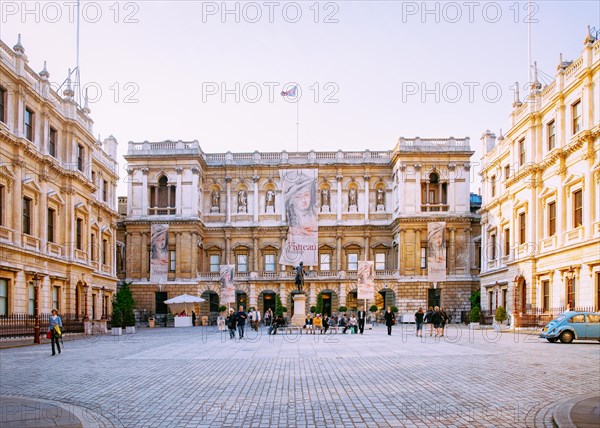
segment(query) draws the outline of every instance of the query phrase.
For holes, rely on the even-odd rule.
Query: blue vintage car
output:
[[[574,339],[585,340],[600,340],[600,313],[596,312],[570,311],[566,311],[548,323],[543,329],[539,337],[544,338],[553,343],[559,340],[563,343],[571,343]]]

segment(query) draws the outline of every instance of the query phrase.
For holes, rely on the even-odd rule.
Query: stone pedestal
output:
[[[303,292],[302,294],[297,294],[293,295],[294,305],[294,314],[291,321],[291,325],[295,327],[301,327],[304,325],[306,316],[306,296]]]

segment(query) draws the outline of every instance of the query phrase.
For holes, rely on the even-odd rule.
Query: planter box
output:
[[[469,329],[471,330],[475,330],[480,328],[480,323],[476,323],[472,322],[469,325]]]
[[[125,333],[128,334],[135,334],[135,327],[133,326],[127,326],[126,329]]]
[[[113,327],[111,330],[111,334],[117,336],[118,336],[122,335],[122,328],[118,327]]]

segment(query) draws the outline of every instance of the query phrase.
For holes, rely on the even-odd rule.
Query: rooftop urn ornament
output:
[[[13,47],[14,52],[18,53],[19,54],[25,54],[25,49],[22,44],[21,41],[21,35],[19,32],[18,36],[18,40],[16,44]]]
[[[49,80],[50,74],[47,70],[47,63],[48,62],[44,61],[44,65],[43,69],[39,74],[42,79],[42,80],[47,81]]]

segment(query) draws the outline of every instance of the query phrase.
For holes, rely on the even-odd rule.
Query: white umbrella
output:
[[[185,309],[187,314],[187,303],[200,303],[206,301],[203,298],[186,294],[182,294],[184,295],[177,296],[175,297],[164,301],[165,304],[170,305],[185,305]]]

